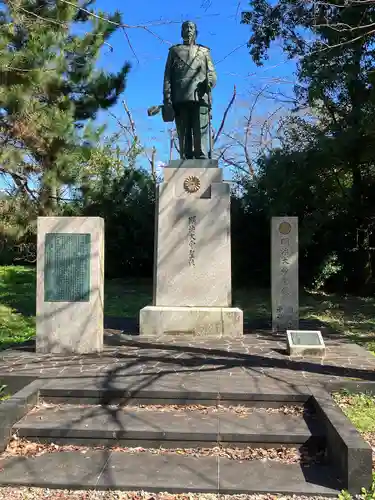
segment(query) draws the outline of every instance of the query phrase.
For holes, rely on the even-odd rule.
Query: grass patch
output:
[[[12,346],[12,345],[21,343],[31,339],[35,336],[35,317],[29,316],[31,317],[25,316],[19,313],[7,306],[0,304],[0,348],[6,348]]]
[[[375,395],[364,393],[355,394],[345,390],[332,394],[332,397],[352,423],[363,436],[363,437],[375,451]],[[375,455],[373,450],[373,483],[371,487],[368,491],[362,490],[360,498],[367,499],[375,499]],[[353,496],[346,491],[342,491],[338,498],[341,500],[352,500]]]
[[[301,317],[308,319],[316,319],[329,326],[334,330],[343,334],[350,340],[365,347],[375,355],[375,297],[357,297],[345,295],[331,294],[326,294],[323,292],[310,292],[305,294],[304,300],[301,300]]]
[[[365,347],[375,355],[375,297],[358,297],[320,292],[300,291],[300,319],[317,321],[346,336],[350,340]],[[271,301],[270,290],[235,290],[233,296],[234,305],[243,309],[245,316],[249,319],[257,319],[262,318],[271,319]]]
[[[34,337],[35,333],[35,314],[36,274],[34,268],[21,267],[15,266],[0,267],[0,349],[4,349],[13,345],[21,343]]]
[[[3,401],[4,401],[10,398],[10,396],[8,393],[7,395],[6,388],[8,386],[4,385],[0,385],[0,402]]]
[[[335,401],[357,429],[363,433],[368,432],[375,433],[375,397],[369,394],[362,393],[358,394],[352,394],[346,391],[332,394]]]
[[[300,292],[300,318],[308,320],[316,320],[347,336],[353,341],[363,345],[375,353],[375,298],[367,298],[344,296],[333,294],[306,292]],[[22,342],[31,338],[35,333],[36,275],[35,268],[19,266],[2,266],[0,272],[0,349],[13,344]],[[141,308],[152,303],[152,280],[127,280],[115,279],[106,281],[104,290],[105,294],[104,310],[105,316],[130,317],[137,317]],[[269,289],[255,289],[249,290],[239,289],[233,291],[233,305],[243,309],[245,317],[249,320],[271,320],[271,299]]]
[[[139,313],[140,309],[152,303],[152,284],[147,280],[127,280],[113,279],[105,282],[104,292],[105,298],[104,303],[105,315],[117,317],[136,317]]]
[[[35,268],[31,267],[17,266],[0,266],[0,303],[26,316],[35,316],[36,300],[36,273]]]

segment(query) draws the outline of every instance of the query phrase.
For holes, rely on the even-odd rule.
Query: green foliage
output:
[[[318,290],[323,288],[327,288],[327,284],[331,281],[338,275],[339,275],[342,270],[342,266],[338,259],[337,254],[333,253],[333,254],[327,256],[323,262],[321,268],[316,275],[313,283],[314,289]]]
[[[121,15],[117,12],[109,16],[102,12],[94,10],[94,1],[80,2],[76,0],[67,3],[55,1],[16,0],[12,2],[4,2],[0,15],[0,74],[0,179],[10,185],[8,192],[0,201],[0,258],[2,263],[23,262],[36,262],[36,219],[38,215],[61,215],[69,211],[65,199],[70,199],[71,193],[81,189],[87,178],[88,164],[93,158],[104,129],[92,125],[99,111],[109,109],[124,91],[129,64],[125,63],[118,73],[107,73],[97,68],[99,55],[110,46],[108,41],[118,28],[115,23],[121,23]],[[79,6],[100,16],[94,17],[81,10]],[[107,17],[110,23],[99,17]],[[107,167],[102,161],[101,168]]]
[[[5,385],[0,385],[0,402],[4,401],[10,398],[10,394],[7,391],[7,386]]]
[[[348,491],[344,490],[338,495],[339,500],[351,500],[355,498],[359,500],[374,500],[375,498],[375,477],[372,485],[368,491],[366,488],[361,488],[361,492],[360,494],[353,497]]]
[[[105,220],[105,235],[106,243],[105,247],[106,275],[113,278],[135,276],[152,276],[155,199],[155,183],[149,174],[141,169],[127,169],[123,171],[121,175],[111,175],[107,169],[97,176],[95,183],[91,184],[85,192],[82,202],[82,214],[89,216],[102,216]]]
[[[369,393],[353,393],[345,389],[337,393],[332,394],[333,398],[353,424],[361,433],[371,432],[375,432],[375,398],[373,394]],[[362,500],[375,500],[375,472],[373,472],[373,482],[369,489],[362,488],[360,494],[353,497],[347,490],[342,490],[338,497],[341,500],[352,500],[354,497]]]
[[[321,283],[321,273],[325,263],[335,255],[337,267],[327,281],[347,290],[371,294],[375,289],[375,267],[370,236],[375,229],[374,187],[375,181],[373,120],[375,113],[375,89],[374,84],[375,64],[373,47],[375,32],[364,28],[372,24],[375,11],[375,4],[349,3],[343,8],[333,2],[322,3],[318,6],[313,2],[250,0],[250,10],[244,15],[243,22],[250,25],[252,34],[249,41],[249,49],[254,62],[259,65],[263,64],[273,43],[278,39],[287,58],[297,60],[295,95],[297,100],[296,110],[307,107],[313,112],[309,120],[294,117],[283,124],[281,147],[259,159],[260,177],[259,181],[268,197],[270,214],[296,215],[300,218],[302,254],[307,266],[301,278],[307,283]]]
[[[78,7],[82,4],[76,0],[67,3],[54,1],[15,0],[14,2],[6,2],[0,16],[0,45],[6,49],[0,52],[0,90],[1,116],[0,135],[2,142],[0,157],[0,173],[11,178],[14,184],[13,196],[21,194],[27,199],[31,208],[27,212],[47,215],[59,213],[62,190],[67,185],[80,184],[81,174],[79,167],[89,155],[102,131],[84,123],[95,119],[99,110],[105,110],[114,104],[124,89],[129,66],[125,64],[117,74],[108,74],[96,68],[96,62],[103,48],[117,28],[115,24],[86,14]],[[120,22],[120,13],[109,16],[109,21]],[[83,6],[90,11],[94,2],[88,0]],[[84,24],[84,30],[78,28]]]
[[[35,300],[36,286],[35,269],[31,268],[17,267],[0,267],[0,348],[3,349],[19,343],[24,342],[34,337],[35,333]]]
[[[29,317],[35,316],[36,298],[36,271],[35,267],[29,266],[0,266],[0,300],[1,304],[12,309],[14,311]]]
[[[257,286],[262,288],[270,286],[270,223],[268,207],[268,201],[256,181],[247,178],[239,177],[238,180],[242,187],[241,192],[233,194],[231,200],[231,237],[233,281],[236,287]]]
[[[375,398],[372,394],[362,393],[357,394],[346,391],[340,391],[342,392],[333,394],[333,398],[339,405],[343,411],[357,429],[362,432],[375,432]]]

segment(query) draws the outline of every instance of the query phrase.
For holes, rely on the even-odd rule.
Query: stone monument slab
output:
[[[37,284],[36,351],[43,353],[85,353],[101,351],[103,347],[104,264],[104,220],[97,217],[38,217]]]
[[[189,167],[165,167],[164,172],[164,181],[158,188],[156,212],[154,277],[153,305],[143,308],[140,312],[140,334],[148,336],[175,334],[188,334],[220,337],[225,336],[239,336],[243,334],[243,314],[240,309],[232,307],[231,286],[230,198],[230,186],[222,180],[222,171],[218,166],[217,161],[209,160],[211,166],[207,167],[208,160],[188,160]]]
[[[218,168],[194,168],[165,169],[166,181],[159,188],[157,210],[157,222],[155,258],[154,306],[180,306],[227,307],[231,306],[231,256],[230,233],[230,186],[222,181],[222,171]]]
[[[299,324],[299,298],[298,275],[298,217],[273,217],[271,224],[271,273],[272,295],[272,327],[273,331],[279,331],[289,329],[297,329]]]
[[[293,356],[298,355],[302,356],[305,355],[314,355],[323,356],[325,353],[325,344],[320,330],[287,330],[287,348],[288,354]]]

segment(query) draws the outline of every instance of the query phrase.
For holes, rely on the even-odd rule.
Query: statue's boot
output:
[[[206,155],[202,152],[199,153],[194,155],[195,158],[198,159],[207,159]]]

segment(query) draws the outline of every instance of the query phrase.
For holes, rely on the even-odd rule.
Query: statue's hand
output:
[[[172,102],[170,99],[165,99],[163,100],[162,113],[163,121],[166,122],[170,122],[174,121],[175,117],[175,115]]]
[[[202,81],[197,84],[197,90],[199,98],[203,98],[204,95],[208,93],[210,87],[209,84],[208,80],[204,80],[206,81]]]
[[[172,107],[172,101],[170,97],[164,97],[163,102],[164,106],[168,107]]]

